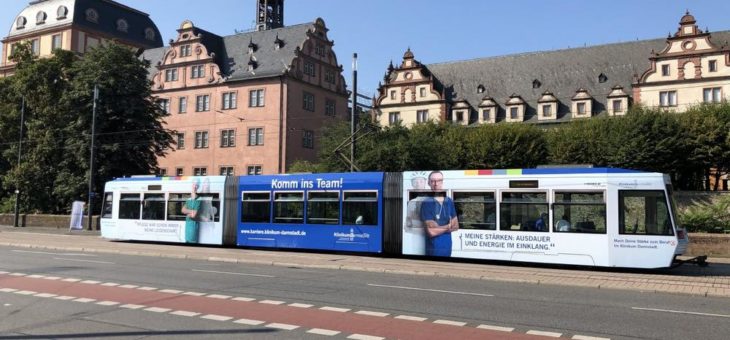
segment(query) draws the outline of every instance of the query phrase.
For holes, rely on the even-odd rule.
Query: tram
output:
[[[102,236],[108,239],[210,244],[227,246],[382,254],[415,257],[443,257],[607,267],[642,268],[671,267],[676,257],[686,251],[688,240],[685,229],[678,227],[670,177],[663,174],[611,168],[548,168],[532,169],[435,171],[297,174],[259,176],[145,177],[120,178],[106,183],[101,220]],[[195,217],[183,212],[183,206],[197,199]]]

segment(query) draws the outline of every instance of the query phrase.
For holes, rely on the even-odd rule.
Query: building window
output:
[[[145,29],[145,39],[149,40],[150,41],[154,41],[156,37],[156,35],[155,30],[149,27]]]
[[[717,61],[715,60],[709,60],[708,66],[709,70],[709,72],[717,72]]]
[[[400,121],[400,112],[390,112],[389,115],[389,124],[392,125],[393,125]]]
[[[195,149],[209,148],[208,147],[208,131],[198,131],[194,133],[196,137],[195,140]]]
[[[177,69],[169,69],[165,71],[165,80],[166,82],[177,81],[178,79],[178,74]]]
[[[221,130],[221,140],[220,144],[222,148],[233,147],[235,147],[235,130],[233,129],[227,129],[225,130]]]
[[[251,90],[249,93],[249,107],[263,107],[264,105],[264,90],[262,89],[259,89],[255,90]]]
[[[164,177],[167,176],[167,169],[165,168],[161,168],[159,169],[158,170],[158,176]]]
[[[183,133],[177,133],[176,137],[177,145],[177,149],[184,149],[185,147],[185,134]]]
[[[621,112],[623,111],[622,104],[622,100],[613,100],[612,103],[613,112]]]
[[[721,89],[720,87],[717,87],[713,88],[707,88],[703,89],[703,99],[705,103],[717,103],[721,101],[722,100]]]
[[[90,8],[85,11],[86,19],[86,20],[93,23],[97,23],[98,21],[98,13],[95,9],[91,8]]]
[[[464,111],[457,111],[456,114],[456,122],[459,123],[463,123],[464,121]]]
[[[659,93],[660,97],[660,106],[665,107],[672,106],[676,106],[677,104],[676,91],[662,91]]]
[[[314,147],[314,132],[311,130],[303,130],[302,145],[305,148],[313,149]]]
[[[181,46],[180,47],[180,56],[182,57],[186,57],[191,55],[192,54],[191,47],[190,45],[183,45]]]
[[[544,105],[542,105],[542,111],[543,117],[551,117],[552,115],[552,105],[548,104]]]
[[[422,87],[419,89],[420,95],[420,97],[425,97],[426,95],[426,88]]]
[[[219,174],[222,176],[234,176],[234,167],[230,166],[223,166],[219,168],[221,169],[220,170]]]
[[[191,78],[195,79],[196,78],[203,78],[205,75],[205,70],[203,65],[196,65],[191,67]]]
[[[237,108],[237,96],[236,92],[231,92],[227,93],[223,93],[223,109],[233,109]]]
[[[326,99],[325,110],[325,115],[330,116],[334,116],[336,111],[336,103],[335,101],[330,99]]]
[[[117,30],[121,32],[128,32],[128,25],[127,21],[123,19],[119,19],[118,21],[117,19]]]
[[[186,113],[187,111],[187,97],[180,97],[179,100],[179,113]]]
[[[25,17],[21,16],[19,16],[16,20],[16,29],[18,29],[19,30],[24,28],[27,22],[27,20]]]
[[[334,71],[330,70],[326,70],[325,73],[325,81],[329,83],[334,84],[335,82],[335,75]]]
[[[482,112],[482,120],[485,121],[489,121],[491,118],[491,109],[484,109]]]
[[[315,48],[315,54],[320,56],[324,56],[325,54],[325,49],[323,45],[319,44],[317,44]]]
[[[582,115],[584,115],[586,112],[586,104],[581,102],[582,103],[577,103],[577,114]]]
[[[248,131],[248,138],[249,140],[248,145],[251,146],[264,145],[264,129],[262,128],[250,128]]]
[[[670,72],[669,65],[665,65],[667,64],[661,66],[662,74],[662,76],[669,76],[670,74]]]
[[[396,98],[396,92],[395,90],[391,90],[390,93],[390,98],[391,100],[395,100]]]
[[[428,121],[428,110],[419,110],[415,113],[417,113],[417,123],[423,123],[427,121]]]
[[[198,112],[209,111],[210,105],[210,96],[208,95],[198,95],[196,98],[196,112]]]
[[[206,176],[207,174],[207,168],[205,167],[194,167],[193,170],[194,176]]]
[[[314,63],[305,61],[304,64],[304,74],[311,76],[315,76],[315,65]]]
[[[260,165],[253,165],[247,167],[247,175],[254,176],[262,175],[262,166]]]
[[[158,102],[158,104],[161,109],[165,114],[169,114],[170,112],[170,103],[169,99],[159,99]]]
[[[179,167],[177,167],[176,170],[176,176],[181,177],[179,176],[183,176],[184,173],[183,168]]]
[[[65,19],[67,16],[68,12],[68,8],[65,6],[59,6],[57,10],[57,19]]]
[[[62,38],[61,34],[57,34],[52,36],[52,50],[61,49],[62,47]]]
[[[38,39],[35,39],[31,40],[31,50],[33,55],[38,56],[40,53],[40,40]]]
[[[304,91],[303,96],[303,108],[306,110],[311,111],[315,111],[314,95],[310,93]]]
[[[519,111],[517,107],[510,107],[510,118],[513,119],[518,119],[518,117]]]

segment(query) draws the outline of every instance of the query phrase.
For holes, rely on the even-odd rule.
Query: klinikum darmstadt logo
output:
[[[338,238],[339,243],[340,242],[353,242],[357,239],[369,239],[370,237],[369,233],[355,233],[354,229],[352,227],[349,232],[350,233],[336,232],[334,233],[334,237]]]

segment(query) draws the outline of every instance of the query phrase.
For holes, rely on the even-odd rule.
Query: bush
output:
[[[685,211],[680,213],[680,225],[684,227],[690,232],[720,232],[730,230],[730,211],[727,209],[730,208],[730,196],[725,196],[713,204],[699,204],[689,207]]]

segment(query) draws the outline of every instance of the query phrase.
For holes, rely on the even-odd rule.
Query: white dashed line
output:
[[[101,301],[96,303],[97,305],[108,306],[115,306],[120,304],[119,302],[111,301]]]
[[[17,273],[10,273],[10,276],[15,276],[20,277],[28,275],[24,273],[20,273],[16,272]]]
[[[379,312],[372,311],[369,311],[361,310],[354,313],[357,314],[371,316],[381,317],[385,317],[391,314],[387,313]]]
[[[68,300],[72,300],[76,298],[77,297],[69,296],[57,296],[53,298],[55,299],[67,301]]]
[[[11,293],[17,291],[17,289],[7,288],[2,288],[1,287],[0,292],[9,293]]]
[[[108,282],[106,283],[102,283],[101,286],[112,287],[116,287],[120,285],[119,283]]]
[[[34,296],[42,298],[52,298],[57,296],[56,294],[42,293],[38,293],[40,294],[35,294]]]
[[[96,299],[86,298],[78,298],[73,300],[74,302],[87,303],[93,302],[97,300]]]
[[[299,326],[295,325],[286,324],[282,323],[271,323],[266,325],[265,326],[265,327],[278,329],[289,330],[293,330],[299,328]]]
[[[17,291],[13,292],[16,294],[23,295],[31,295],[38,294],[38,292],[32,291],[22,290],[21,291]]]
[[[577,340],[610,340],[610,338],[597,337],[580,335],[574,335],[572,338],[572,339]]]
[[[632,309],[637,310],[649,311],[669,313],[694,315],[705,316],[717,317],[730,318],[730,315],[695,312],[686,311],[670,310],[662,309],[648,308],[632,307]]]
[[[179,290],[169,289],[163,289],[158,291],[161,293],[175,294],[179,294],[183,292]]]
[[[184,311],[180,310],[181,311],[174,311],[169,314],[175,315],[189,317],[194,317],[200,315],[200,313],[192,312],[188,311]]]
[[[526,334],[543,336],[547,337],[551,337],[558,338],[562,336],[562,333],[551,332],[543,331],[530,330],[526,332]]]
[[[138,288],[140,286],[128,284],[123,284],[125,285],[120,285],[119,288],[132,289]]]
[[[255,320],[249,319],[237,319],[239,320],[235,320],[234,323],[256,326],[265,323],[264,321]]]
[[[101,283],[100,281],[90,280],[83,280],[85,281],[81,281],[80,283],[85,284],[97,284]]]
[[[404,315],[399,315],[395,317],[395,319],[399,319],[413,321],[423,321],[427,320],[427,318],[421,317],[412,316]]]
[[[432,322],[435,324],[439,324],[457,326],[465,326],[466,324],[466,322],[462,322],[447,320],[436,320]]]
[[[52,276],[47,276],[42,279],[49,280],[58,280],[62,279],[60,277]]]
[[[171,309],[156,307],[148,307],[150,308],[146,308],[143,310],[157,313],[165,313],[171,311]]]
[[[205,293],[195,292],[189,291],[191,292],[186,292],[182,293],[182,295],[195,296],[203,296],[207,294]]]
[[[310,304],[308,304],[296,303],[293,303],[288,305],[288,306],[298,308],[310,308],[314,306]]]
[[[144,287],[140,287],[136,288],[139,290],[148,291],[154,291],[158,289],[159,288],[145,286]]]
[[[36,279],[42,278],[45,276],[41,275],[36,274],[32,275],[28,275],[27,278],[31,278]]]
[[[479,325],[477,328],[482,329],[500,331],[506,332],[510,332],[514,331],[514,328],[510,327],[504,327],[488,325],[481,324],[483,325]]]
[[[307,333],[322,335],[327,336],[333,336],[338,334],[342,332],[331,330],[323,329],[315,328],[314,328],[309,330],[308,329]]]
[[[143,308],[146,306],[142,305],[130,304],[120,305],[121,308],[132,309],[134,310]]]
[[[72,283],[81,281],[81,279],[71,278],[65,278],[60,281],[66,282],[70,282]]]
[[[334,307],[325,306],[318,309],[322,310],[335,312],[339,312],[342,313],[350,311],[351,309],[344,308],[340,308]]]
[[[262,300],[258,302],[262,304],[277,305],[281,305],[285,303],[284,301],[270,300]]]
[[[245,297],[235,297],[231,299],[235,301],[249,302],[254,301],[257,299]]]
[[[222,274],[232,275],[245,276],[262,277],[271,278],[275,278],[275,276],[270,275],[254,274],[240,273],[230,272],[216,271],[204,270],[200,270],[192,269],[192,271],[197,272],[211,273]]]
[[[65,261],[82,262],[90,263],[105,264],[116,264],[112,262],[103,261],[85,260],[77,259],[61,258],[55,257],[52,259]]]
[[[4,271],[0,271],[0,275],[10,274],[8,273],[10,272]]]
[[[362,340],[382,340],[385,338],[367,335],[357,334],[353,334],[349,336],[348,335],[347,339]]]
[[[210,298],[219,299],[230,299],[231,297],[232,296],[224,295],[214,294],[206,295],[206,297]]]
[[[209,315],[204,315],[200,317],[203,319],[218,321],[227,321],[232,319],[234,318],[226,316],[211,314],[207,314]]]
[[[368,286],[386,288],[400,289],[407,290],[424,291],[431,292],[444,293],[462,295],[478,296],[485,297],[492,297],[495,295],[490,294],[474,293],[470,292],[452,291],[445,290],[429,289],[401,286],[382,285],[376,284],[368,284]]]

